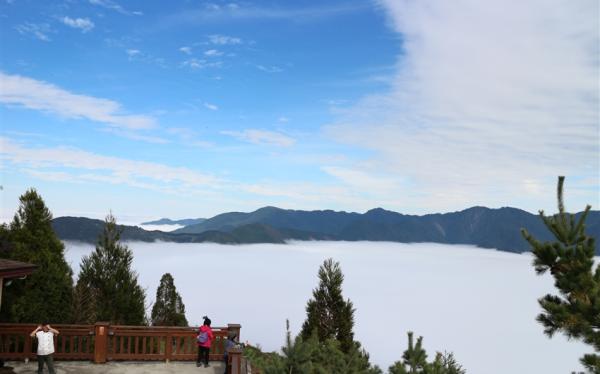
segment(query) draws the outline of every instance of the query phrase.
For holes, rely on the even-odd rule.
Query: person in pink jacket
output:
[[[199,329],[197,339],[198,350],[197,367],[200,367],[202,359],[204,359],[204,367],[208,367],[209,355],[211,344],[214,337],[213,332],[211,328],[211,320],[206,316],[203,317],[204,321],[203,324]]]

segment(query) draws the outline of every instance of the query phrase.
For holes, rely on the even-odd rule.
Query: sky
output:
[[[600,207],[600,70],[599,3],[594,0],[500,0],[273,1],[168,1],[76,0],[52,1],[0,0],[0,126],[1,218],[8,221],[17,209],[19,196],[32,186],[40,193],[55,216],[69,215],[102,218],[110,211],[123,223],[158,218],[210,217],[226,211],[250,211],[269,205],[292,209],[328,209],[363,212],[376,207],[412,214],[455,211],[478,205],[493,207],[512,206],[534,212],[539,209],[554,212],[557,175],[566,175],[566,207],[578,212],[587,204]]]

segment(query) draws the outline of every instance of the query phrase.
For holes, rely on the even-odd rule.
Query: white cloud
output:
[[[193,52],[192,51],[191,47],[187,46],[186,46],[179,48],[179,52],[180,51],[188,55],[189,55]]]
[[[7,138],[0,137],[0,152],[1,158],[19,166],[27,168],[30,175],[44,176],[56,180],[60,178],[70,181],[90,181],[107,182],[113,184],[123,184],[150,189],[191,191],[204,188],[218,188],[220,180],[211,175],[202,173],[183,167],[176,167],[153,162],[140,161],[102,155],[74,148],[34,148],[26,147]],[[58,168],[68,170],[56,170]]]
[[[289,118],[285,117],[286,116],[282,116],[278,118],[278,122],[282,123],[286,123],[289,122]]]
[[[213,111],[216,111],[220,108],[217,105],[205,102],[204,105],[204,107]]]
[[[137,49],[128,49],[125,51],[127,55],[131,58],[132,58],[141,54],[141,51]]]
[[[53,32],[52,28],[48,24],[42,23],[44,24],[36,24],[27,22],[22,24],[15,26],[15,28],[20,34],[24,35],[28,35],[38,39],[39,40],[48,42],[52,39],[47,35]]]
[[[209,40],[212,44],[219,45],[233,45],[242,44],[242,39],[225,35],[214,34],[209,36]]]
[[[251,143],[261,145],[267,145],[283,147],[288,147],[295,144],[295,139],[281,133],[266,130],[252,129],[247,129],[243,131],[221,131],[222,134],[234,137],[240,140]]]
[[[72,93],[49,83],[17,75],[10,75],[0,72],[0,103],[8,105],[19,105],[31,109],[55,114],[69,119],[86,119],[115,127],[132,130],[147,129],[157,127],[154,118],[143,115],[133,115],[123,114],[121,105],[115,101]]]
[[[64,24],[73,28],[75,28],[79,29],[84,33],[85,33],[93,29],[95,25],[94,24],[90,19],[86,18],[76,18],[74,19],[67,16],[64,17],[60,19]]]
[[[262,71],[270,73],[276,73],[283,72],[283,69],[277,66],[272,66],[256,65],[257,68]]]
[[[130,11],[124,8],[119,4],[117,2],[110,0],[89,0],[89,3],[98,6],[108,9],[113,10],[119,13],[126,15],[133,15],[140,16],[144,14],[140,11]]]
[[[598,35],[598,1],[573,2],[560,0],[504,1],[437,1],[381,0],[381,4],[388,14],[391,26],[401,35],[403,50],[398,59],[390,92],[364,97],[356,106],[338,110],[339,116],[335,123],[325,128],[325,132],[336,140],[374,151],[368,160],[369,169],[399,177],[410,182],[413,189],[422,195],[415,197],[413,205],[452,209],[475,204],[500,205],[524,203],[527,209],[540,190],[546,191],[551,202],[557,175],[573,176],[571,186],[577,188],[578,179],[587,177],[597,180],[595,191],[589,190],[587,200],[598,203],[600,139]],[[354,169],[360,173],[366,169],[358,166]]]
[[[214,57],[222,56],[223,54],[224,53],[215,49],[211,49],[204,52],[204,54],[205,56]]]
[[[188,67],[195,70],[197,69],[212,68],[219,68],[222,66],[222,62],[220,61],[209,62],[209,61],[202,59],[191,58],[191,59],[186,60],[181,63],[181,66],[186,67]]]

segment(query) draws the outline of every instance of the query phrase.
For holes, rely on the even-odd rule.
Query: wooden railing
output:
[[[99,364],[109,361],[128,361],[147,360],[166,361],[195,360],[197,356],[197,346],[196,342],[197,328],[188,327],[122,326],[99,322],[94,325],[53,325],[60,333],[55,339],[55,359],[62,360],[89,360]],[[37,341],[28,335],[35,329],[36,325],[30,324],[0,324],[0,359],[9,360],[34,359],[37,348]],[[237,324],[230,324],[226,327],[214,327],[213,331],[215,336],[209,356],[209,360],[223,360],[225,342],[229,331],[235,331],[239,340],[241,326]],[[241,350],[232,350],[229,355],[233,372],[241,373]]]

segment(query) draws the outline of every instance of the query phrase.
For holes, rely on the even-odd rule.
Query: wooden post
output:
[[[229,348],[228,353],[230,369],[229,373],[232,374],[242,374],[242,370],[241,372],[242,366],[242,353],[243,353],[242,349],[238,348]]]
[[[229,331],[233,331],[236,333],[236,337],[235,341],[238,342],[240,342],[240,335],[241,325],[239,324],[228,324],[228,333]]]
[[[95,333],[94,356],[94,363],[98,364],[101,363],[106,363],[107,359],[107,350],[108,334],[109,322],[97,322],[95,325]]]
[[[169,363],[171,359],[172,351],[172,346],[173,340],[170,332],[167,332],[166,334],[165,359],[166,363]]]

